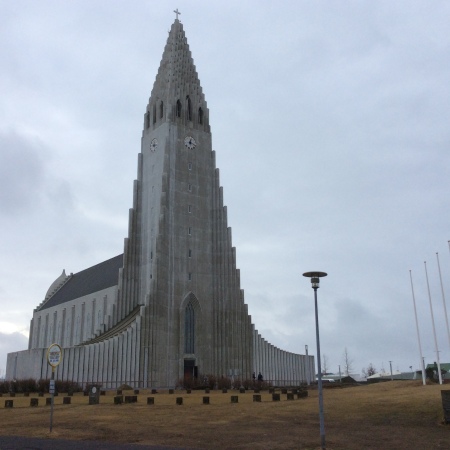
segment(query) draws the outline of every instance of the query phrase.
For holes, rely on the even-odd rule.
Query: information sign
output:
[[[53,368],[57,367],[60,363],[62,359],[62,348],[57,344],[51,344],[47,351],[47,358],[48,364],[52,366]]]

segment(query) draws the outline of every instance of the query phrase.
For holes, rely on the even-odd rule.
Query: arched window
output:
[[[191,101],[189,96],[186,97],[187,106],[186,115],[186,119],[190,121],[192,120],[192,112]]]
[[[187,354],[191,354],[195,353],[195,313],[194,308],[191,302],[189,302],[185,310],[185,339],[184,352]]]
[[[198,111],[198,122],[199,124],[203,124],[203,111],[201,107],[200,107]]]
[[[181,117],[181,113],[182,107],[180,100],[177,100],[176,107],[176,117]]]
[[[160,117],[162,120],[163,116],[163,103],[161,100],[160,105]]]

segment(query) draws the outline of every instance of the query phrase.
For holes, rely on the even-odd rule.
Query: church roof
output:
[[[123,267],[123,253],[117,256],[84,270],[70,276],[69,280],[52,296],[41,306],[37,310],[41,310],[56,306],[75,299],[91,294],[118,284],[118,275],[119,269]]]

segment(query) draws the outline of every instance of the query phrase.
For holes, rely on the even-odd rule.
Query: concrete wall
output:
[[[89,383],[99,383],[105,388],[115,388],[125,383],[135,387],[144,386],[144,380],[139,378],[139,361],[140,349],[141,315],[138,315],[128,327],[109,339],[88,345],[63,347],[63,358],[55,373],[56,379],[76,382],[82,385]],[[47,348],[36,348],[8,354],[6,379],[23,379],[27,378],[44,379],[51,377],[51,367],[47,362]]]
[[[315,379],[314,370],[314,357],[287,352],[276,347],[268,342],[253,327],[253,358],[254,366],[253,371],[257,375],[261,372],[264,380],[270,382],[276,386],[293,386],[302,383],[309,383]]]
[[[46,348],[53,343],[57,343],[63,347],[68,347],[77,345],[98,335],[110,326],[107,325],[111,322],[113,307],[117,299],[117,286],[111,287],[91,294],[59,305],[34,312],[30,327],[29,349],[42,348]]]

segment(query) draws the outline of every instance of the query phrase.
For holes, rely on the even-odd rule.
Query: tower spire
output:
[[[147,107],[146,115],[146,129],[154,129],[165,122],[176,122],[209,132],[209,113],[205,98],[182,24],[177,18],[172,25],[169,34]],[[178,9],[174,11],[178,16]]]

